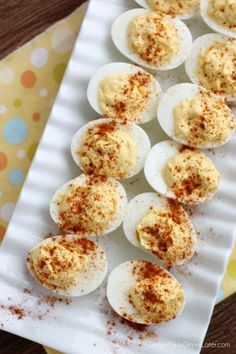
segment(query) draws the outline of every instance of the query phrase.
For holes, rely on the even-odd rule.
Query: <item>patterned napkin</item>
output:
[[[6,57],[0,64],[0,188],[0,242],[3,238],[6,228],[10,220],[18,196],[42,134],[63,76],[85,12],[85,6],[82,5],[70,16],[56,24],[27,44]],[[236,246],[229,261],[224,279],[218,295],[218,302],[236,291]]]
[[[7,226],[9,222],[16,202],[39,141],[45,126],[62,79],[76,38],[84,15],[84,7],[78,9],[69,17],[53,26],[30,42],[7,57],[0,63],[0,241],[3,237]]]

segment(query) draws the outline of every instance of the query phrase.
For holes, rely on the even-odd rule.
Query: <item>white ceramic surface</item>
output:
[[[216,149],[212,159],[222,175],[222,184],[216,195],[210,203],[193,209],[192,221],[200,237],[198,244],[197,253],[185,268],[175,267],[171,271],[183,285],[186,293],[186,305],[184,311],[175,321],[162,325],[150,327],[158,336],[141,340],[140,335],[112,315],[110,307],[105,297],[105,284],[94,292],[84,297],[73,299],[69,306],[58,301],[53,308],[41,300],[50,293],[36,285],[27,270],[25,259],[27,252],[51,232],[59,233],[49,216],[49,202],[56,189],[69,180],[79,175],[78,168],[73,161],[70,152],[71,139],[77,130],[85,123],[96,118],[97,114],[90,108],[86,98],[86,91],[89,80],[101,65],[114,61],[121,61],[122,57],[111,42],[110,29],[115,18],[128,9],[137,6],[132,0],[91,0],[88,12],[52,112],[20,197],[0,252],[0,305],[6,307],[0,313],[3,329],[70,354],[135,354],[139,353],[152,354],[198,354],[207,329],[215,302],[217,290],[222,279],[233,241],[233,230],[235,226],[236,198],[235,176],[236,172],[236,136],[225,146]],[[108,257],[109,266],[108,273],[116,266],[125,261],[133,259],[154,259],[146,253],[131,245],[126,239],[121,227],[117,231],[98,240]],[[164,91],[173,84],[187,81],[183,66],[176,70],[157,74]],[[127,190],[130,199],[139,193],[152,191],[141,174],[123,183]],[[166,138],[155,120],[143,126],[154,144]],[[194,37],[206,33],[206,27],[200,19],[188,20]],[[7,308],[12,304],[24,307],[25,317],[20,321]],[[114,319],[116,324],[112,334],[108,336],[108,321]],[[30,293],[23,291],[24,287],[32,289]],[[127,337],[131,332],[133,341]]]

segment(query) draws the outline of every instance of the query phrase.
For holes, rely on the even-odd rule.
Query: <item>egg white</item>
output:
[[[181,203],[186,204],[194,204],[192,203],[185,203],[177,198],[176,196],[170,189],[167,185],[164,178],[162,174],[165,166],[170,158],[178,154],[182,145],[176,142],[171,140],[166,140],[168,141],[163,141],[153,146],[148,155],[145,164],[144,168],[144,172],[146,179],[149,184],[155,191],[168,198],[175,199]],[[205,202],[211,198],[214,194],[213,192],[211,196],[199,198],[196,204],[199,204]]]
[[[229,38],[221,34],[211,33],[198,37],[193,43],[192,50],[190,55],[187,58],[185,62],[185,69],[188,76],[191,81],[195,84],[200,85],[197,73],[197,70],[200,53],[202,49],[206,49],[212,46],[214,43],[219,42],[227,42]],[[225,94],[227,95],[220,95],[224,97],[229,101],[235,101],[236,99],[236,95],[229,95]]]
[[[236,38],[236,32],[231,30],[224,26],[223,26],[215,21],[215,20],[208,15],[209,0],[201,0],[200,3],[200,13],[203,20],[206,24],[208,26],[214,31],[224,35],[227,36]]]
[[[162,195],[166,196],[168,198],[176,199],[175,195],[168,187],[162,175],[162,171],[166,164],[169,159],[179,153],[179,149],[180,145],[176,142],[170,140],[168,141],[164,141],[157,144],[153,146],[148,155],[145,162],[144,170],[145,176],[147,180],[150,185],[154,190]]]
[[[192,42],[192,37],[191,33],[188,28],[183,22],[178,19],[173,19],[167,16],[170,22],[174,25],[177,30],[180,41],[180,49],[176,56],[167,64],[160,66],[151,65],[146,62],[140,58],[137,54],[130,51],[128,44],[128,27],[130,22],[133,18],[137,16],[149,14],[150,12],[149,10],[141,9],[134,9],[126,12],[119,16],[114,22],[112,26],[112,32],[111,30],[112,39],[117,49],[125,56],[130,60],[144,67],[157,71],[170,70],[182,65],[186,58],[190,54],[191,50]]]
[[[98,91],[100,82],[108,76],[114,75],[127,74],[135,74],[138,72],[147,72],[141,68],[131,64],[119,62],[115,63],[111,63],[103,66],[99,68],[97,72],[93,75],[89,83],[87,91],[87,97],[89,102],[91,106],[97,113],[102,114],[99,104],[98,95]],[[162,90],[158,82],[154,76],[156,86],[152,90],[151,97],[148,99],[145,111],[140,113],[139,122],[134,123],[140,124],[145,123],[151,120],[155,117],[160,95],[162,94]]]
[[[87,236],[91,237],[96,236],[101,236],[111,232],[117,229],[123,221],[125,214],[127,206],[127,197],[126,192],[123,186],[116,180],[108,176],[108,182],[116,187],[117,193],[117,208],[115,216],[111,221],[106,229],[105,229],[100,233],[80,233],[80,236]],[[90,176],[82,174],[74,179],[66,183],[57,190],[53,196],[50,205],[50,215],[54,222],[58,225],[60,224],[60,205],[58,205],[58,201],[61,197],[61,195],[65,195],[69,191],[69,187],[72,183],[76,183],[76,185],[80,186],[85,185]]]
[[[129,242],[133,245],[147,252],[152,254],[152,252],[142,247],[137,237],[136,229],[138,225],[146,214],[153,208],[158,210],[163,208],[168,209],[168,199],[162,196],[157,193],[153,193],[149,192],[150,193],[143,193],[136,196],[129,202],[125,218],[123,223],[123,227],[125,235]],[[192,254],[193,255],[195,251],[197,241],[193,226],[192,227],[192,237],[194,244]],[[187,259],[179,261],[179,262],[175,264],[179,265],[187,261]],[[152,255],[156,258],[159,258],[155,255]],[[163,263],[165,261],[161,260]]]
[[[100,286],[104,279],[106,275],[107,269],[107,258],[103,250],[98,244],[94,243],[97,246],[93,253],[92,261],[87,264],[85,271],[78,274],[78,283],[70,287],[67,291],[62,289],[52,289],[45,284],[42,284],[37,277],[30,261],[31,260],[27,260],[27,266],[29,271],[34,279],[43,286],[48,289],[52,292],[58,294],[56,295],[75,297],[82,296],[88,294],[92,292]],[[65,236],[54,236],[44,240],[32,249],[30,252],[36,249],[40,246],[44,244],[53,243],[60,241],[60,239],[65,238]],[[81,238],[80,236],[76,235],[66,235],[66,239],[72,241]]]
[[[183,20],[189,19],[195,16],[198,12],[199,11],[190,11],[192,12],[185,13],[181,15],[178,15],[175,17]],[[153,11],[155,11],[148,7],[147,2],[144,0],[134,0],[136,3],[143,7],[147,9],[149,9]]]
[[[129,178],[139,173],[142,169],[144,165],[145,160],[148,153],[150,151],[151,145],[149,138],[145,131],[137,125],[128,121],[123,125],[121,120],[119,125],[119,120],[115,119],[104,118],[92,121],[82,127],[74,136],[72,140],[71,146],[71,150],[72,156],[76,164],[82,169],[79,156],[78,156],[77,152],[80,148],[83,138],[87,132],[90,128],[100,124],[105,123],[112,122],[113,120],[117,123],[117,127],[123,131],[127,132],[135,144],[136,149],[137,159],[136,164],[130,174],[124,178]],[[115,178],[119,179],[118,177]]]
[[[160,100],[157,112],[157,117],[160,125],[164,132],[171,138],[179,143],[197,148],[203,149],[214,148],[221,145],[225,144],[229,140],[231,136],[227,137],[227,138],[224,142],[218,143],[193,144],[187,140],[179,138],[175,135],[174,122],[175,121],[174,116],[174,109],[176,105],[185,100],[192,99],[201,91],[208,91],[200,86],[194,84],[188,83],[183,83],[171,87],[163,94]],[[215,95],[212,93],[216,99],[220,100],[219,96]]]
[[[167,207],[167,201],[165,197],[163,197],[156,193],[149,192],[147,193],[143,193],[136,196],[129,202],[124,220],[123,225],[124,232],[126,237],[130,243],[139,248],[144,249],[138,240],[136,233],[136,228],[144,216],[149,212],[151,207],[158,209]]]
[[[146,263],[146,261],[140,260],[131,260],[123,263],[116,267],[110,274],[108,279],[107,290],[107,298],[110,304],[114,311],[124,318],[128,320],[132,317],[132,322],[143,324],[147,324],[151,325],[156,323],[151,322],[147,322],[139,312],[129,301],[128,295],[131,289],[135,286],[137,282],[137,278],[132,272],[133,267],[138,264],[142,263]],[[163,270],[174,278],[169,272],[163,269]],[[178,315],[182,314],[180,312]],[[161,266],[156,265],[157,267]]]

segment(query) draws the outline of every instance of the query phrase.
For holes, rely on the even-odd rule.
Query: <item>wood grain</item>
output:
[[[0,353],[3,354],[45,354],[45,351],[42,346],[33,342],[29,341],[17,336],[1,331],[0,332]]]
[[[211,353],[218,354],[235,354],[236,352],[236,293],[219,304],[215,307],[211,321],[208,330],[204,343],[204,345],[213,343],[213,345],[219,343],[219,348],[203,347],[201,354],[205,354]],[[220,343],[229,343],[230,347],[223,348]]]
[[[0,0],[0,59],[5,56],[16,48],[22,45],[57,21],[67,16],[83,2],[83,0]]]
[[[83,2],[83,0],[0,0],[0,58],[2,58],[12,51],[38,34],[58,20],[65,17]],[[220,354],[224,353],[231,354],[236,354],[236,294],[216,306],[214,312],[207,334],[204,344],[208,347],[202,348],[202,354],[209,354],[207,353]],[[0,354],[44,354],[43,347],[39,345],[0,330]],[[223,348],[221,343],[229,343],[230,347]],[[191,331],[191,323],[189,327]],[[214,344],[217,347],[213,348]]]

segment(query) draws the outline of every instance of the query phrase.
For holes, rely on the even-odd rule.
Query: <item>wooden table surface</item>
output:
[[[0,59],[47,28],[55,22],[71,13],[77,7],[84,1],[82,0],[0,0]],[[202,350],[202,354],[209,353],[215,353],[219,354],[226,353],[236,354],[236,294],[217,305],[215,308],[205,341],[205,346]],[[45,353],[43,347],[39,345],[13,335],[0,331],[0,354],[41,354]]]

